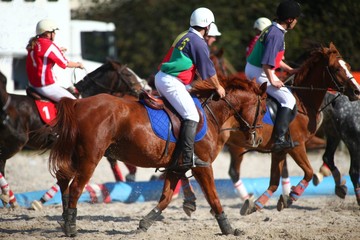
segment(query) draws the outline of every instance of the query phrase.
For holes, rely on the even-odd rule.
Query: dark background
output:
[[[218,28],[222,35],[215,44],[219,47],[224,47],[226,58],[230,61],[237,71],[243,71],[245,64],[245,49],[254,34],[253,23],[259,17],[267,17],[272,20],[276,12],[276,8],[280,1],[268,0],[207,0],[180,1],[170,0],[110,0],[104,1],[92,0],[96,5],[90,8],[81,8],[71,14],[73,19],[88,19],[112,22],[116,24],[116,46],[120,62],[126,64],[142,77],[146,78],[150,75],[155,73],[160,62],[176,36],[189,27],[189,21],[192,11],[198,7],[207,7],[213,11]],[[352,66],[352,70],[360,71],[360,33],[360,0],[299,0],[304,16],[300,18],[294,30],[290,30],[286,35],[286,52],[285,57],[288,62],[294,61],[311,45],[315,43],[327,46],[331,41],[335,44],[345,60]]]

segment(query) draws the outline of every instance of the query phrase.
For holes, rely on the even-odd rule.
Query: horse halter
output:
[[[335,73],[328,67],[330,66],[327,66],[325,67],[331,79],[331,80],[334,84],[336,88],[335,90],[341,93],[344,93],[345,91],[345,87],[343,86],[341,86],[340,82],[337,77]],[[345,82],[347,83],[348,82],[355,78],[351,75],[350,77],[349,75]],[[337,58],[341,58],[341,56],[337,56]],[[345,66],[342,66],[344,69],[345,71]],[[340,70],[338,69],[335,71],[337,72]],[[340,59],[339,61],[341,61]]]
[[[227,104],[235,113],[234,117],[239,123],[240,124],[239,128],[232,128],[220,129],[220,133],[221,131],[230,130],[236,130],[247,131],[252,134],[255,132],[256,128],[262,128],[262,125],[257,123],[260,113],[261,97],[257,95],[257,103],[255,116],[254,121],[251,126],[243,117],[242,117],[240,113],[236,111],[232,104],[227,100],[225,95],[225,97],[221,99],[224,100]],[[221,127],[217,119],[207,103],[211,99],[212,99],[215,94],[215,92],[211,94],[211,96],[204,102],[203,107],[207,108],[219,127],[220,128]]]

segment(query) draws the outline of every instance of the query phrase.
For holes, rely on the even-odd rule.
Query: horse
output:
[[[342,178],[340,173],[334,162],[334,155],[341,140],[343,141],[349,152],[350,156],[350,166],[349,173],[354,189],[357,202],[360,206],[360,154],[357,148],[360,144],[360,129],[358,124],[360,117],[360,102],[358,101],[352,102],[345,96],[329,92],[325,95],[324,102],[324,120],[322,125],[327,141],[326,149],[322,157],[324,162],[329,168],[334,179],[335,185],[335,194],[341,198],[345,198],[347,191],[346,180]],[[319,173],[314,174],[313,179],[314,186],[316,186],[321,182],[323,174],[321,170]]]
[[[243,137],[240,131],[231,132],[230,137],[226,140],[228,144],[262,152],[267,152],[271,153],[271,170],[269,187],[261,196],[254,201],[246,200],[240,211],[241,215],[247,215],[262,209],[272,195],[277,189],[280,181],[280,177],[285,159],[288,153],[304,172],[304,177],[296,186],[292,187],[291,191],[289,195],[281,195],[278,201],[277,206],[278,211],[291,206],[295,201],[299,199],[305,190],[313,176],[313,171],[306,154],[305,144],[316,132],[320,114],[319,112],[323,99],[329,87],[348,96],[351,101],[359,100],[360,96],[360,87],[350,72],[349,66],[343,59],[333,43],[330,43],[329,47],[321,47],[316,49],[311,53],[309,58],[302,64],[299,71],[295,76],[294,83],[290,86],[296,99],[297,114],[289,126],[289,130],[292,141],[296,143],[294,147],[277,153],[270,150],[273,143],[273,137],[272,135],[273,125],[264,123],[263,134],[263,142],[257,147],[246,146],[241,140]]]
[[[59,103],[59,110],[53,130],[59,135],[50,151],[49,164],[51,173],[56,176],[61,189],[63,206],[63,220],[61,224],[66,236],[74,237],[77,233],[76,225],[77,211],[77,203],[84,187],[93,173],[98,163],[103,155],[142,167],[165,168],[172,166],[171,157],[175,147],[175,143],[161,139],[153,131],[147,111],[142,103],[124,98],[117,98],[113,96],[101,94],[78,100],[62,99]],[[244,81],[238,79],[231,81],[220,81],[227,93],[223,99],[211,98],[214,93],[214,87],[206,81],[200,81],[191,89],[191,93],[196,95],[201,99],[207,98],[202,104],[207,123],[207,129],[204,137],[195,143],[195,154],[205,162],[213,162],[222,146],[219,140],[222,125],[233,116],[242,128],[249,144],[254,144],[261,141],[261,119],[265,112],[266,85],[259,86],[253,81]],[[222,234],[240,235],[240,230],[232,228],[223,210],[215,188],[212,165],[208,167],[198,167],[192,168],[192,173],[202,188],[205,196],[214,212]],[[169,205],[176,185],[184,173],[167,169],[164,182],[163,191],[157,206],[141,219],[137,231],[146,231],[161,214],[164,209]]]
[[[41,129],[47,124],[41,119],[33,98],[28,96],[22,95],[8,94],[6,91],[6,79],[3,75],[0,82],[0,116],[1,120],[0,125],[0,171],[5,177],[5,167],[7,160],[23,149],[25,147],[34,150],[45,150],[50,148],[53,139],[53,135],[49,126],[46,131],[43,131],[41,135],[37,130]],[[105,93],[109,93],[120,96],[127,94],[139,93],[142,87],[138,80],[127,67],[115,61],[108,61],[97,69],[86,75],[84,79],[80,81],[75,85],[83,96],[89,96],[92,94]],[[10,189],[10,207],[17,207],[17,203],[12,191]],[[116,167],[112,163],[112,168],[115,174]]]

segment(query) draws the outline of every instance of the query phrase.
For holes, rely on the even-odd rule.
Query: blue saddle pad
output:
[[[269,109],[269,107],[267,104],[266,108],[266,112],[263,118],[263,122],[270,125],[274,125],[274,123],[271,117]]]
[[[149,106],[144,105],[147,111],[153,131],[158,137],[164,140],[167,140],[169,135],[169,125],[170,119],[166,112],[163,110],[157,110],[147,107]],[[193,99],[195,103],[201,110],[203,114],[204,118],[204,123],[202,128],[197,134],[195,138],[195,141],[200,141],[205,135],[207,131],[207,121],[205,113],[198,98],[194,97],[193,98]],[[170,141],[172,142],[176,142],[176,139],[174,135],[172,130],[171,129],[170,136]]]

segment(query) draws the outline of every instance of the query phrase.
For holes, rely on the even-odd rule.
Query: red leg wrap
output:
[[[290,192],[290,196],[293,201],[295,201],[302,195],[309,183],[303,179],[303,180],[300,181],[296,187],[292,187],[292,191]]]
[[[271,191],[268,190],[264,192],[255,202],[255,204],[257,209],[262,209],[273,194]]]

